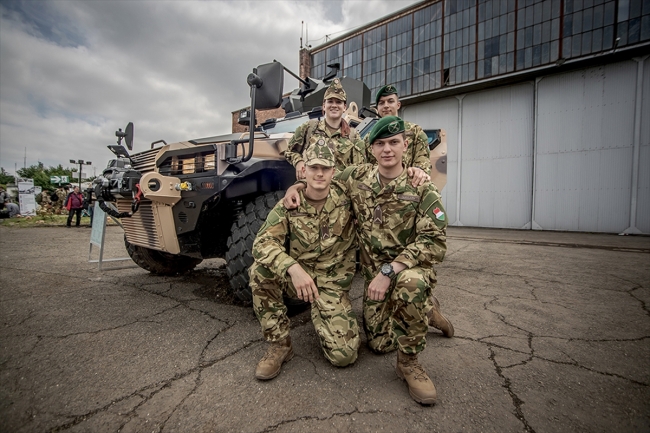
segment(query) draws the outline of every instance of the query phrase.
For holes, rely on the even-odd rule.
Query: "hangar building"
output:
[[[300,54],[311,76],[322,77],[328,64],[341,63],[343,75],[362,80],[372,89],[373,101],[376,90],[385,84],[397,85],[402,103],[401,116],[426,128],[444,128],[448,139],[448,182],[442,194],[451,225],[480,227],[620,233],[650,233],[650,7],[650,0],[442,0],[420,2]]]

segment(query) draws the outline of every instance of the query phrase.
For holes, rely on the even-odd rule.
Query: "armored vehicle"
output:
[[[274,62],[257,67],[247,80],[251,90],[251,109],[240,112],[240,123],[249,124],[249,134],[228,134],[167,144],[164,140],[153,142],[150,149],[135,153],[129,153],[133,148],[133,123],[116,132],[117,143],[108,147],[116,156],[95,181],[95,193],[101,208],[114,217],[121,218],[125,234],[125,244],[130,257],[142,268],[156,274],[175,274],[191,270],[205,258],[224,257],[232,290],[241,301],[250,302],[252,297],[248,283],[248,267],[254,262],[251,253],[253,240],[270,210],[282,197],[285,190],[295,182],[295,170],[285,159],[283,154],[297,126],[311,118],[320,118],[324,90],[336,74],[337,64],[332,72],[321,80],[311,78],[304,80],[287,71],[302,82],[302,87],[283,100],[284,68],[280,63]],[[369,105],[370,92],[362,82],[344,77],[341,81],[349,96],[347,118],[353,127],[359,123],[358,106]],[[277,108],[282,105],[287,113],[283,119],[268,119],[256,128],[255,110]]]

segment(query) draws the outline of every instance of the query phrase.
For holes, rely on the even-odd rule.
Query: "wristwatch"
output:
[[[391,264],[389,263],[385,263],[381,266],[380,270],[381,274],[390,278],[393,279],[396,275],[394,270]]]

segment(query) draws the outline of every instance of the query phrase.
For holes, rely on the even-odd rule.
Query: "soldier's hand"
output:
[[[319,298],[318,288],[313,280],[298,263],[296,263],[290,267],[287,271],[297,292],[298,298],[304,301],[312,303]]]
[[[298,180],[305,179],[304,167],[305,165],[303,161],[301,161],[297,163],[295,167],[296,169],[296,179]]]
[[[293,209],[297,208],[300,204],[300,196],[299,191],[305,187],[301,184],[297,184],[292,186],[287,190],[283,199],[283,204],[286,209]]]
[[[371,300],[375,301],[379,301],[383,300],[391,282],[390,278],[380,273],[369,283],[368,289],[368,295]]]
[[[411,179],[412,186],[416,187],[422,185],[430,180],[430,176],[423,170],[418,167],[410,167],[406,170],[408,175]]]

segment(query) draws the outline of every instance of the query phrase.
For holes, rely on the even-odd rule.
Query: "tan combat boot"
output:
[[[266,353],[258,364],[255,373],[255,378],[262,380],[269,380],[276,377],[280,374],[282,364],[289,361],[294,355],[291,343],[291,338],[289,335],[286,339],[271,343]]]
[[[419,362],[416,354],[412,355],[406,354],[398,350],[397,362],[396,367],[396,372],[399,378],[406,381],[408,386],[411,397],[416,401],[422,404],[429,405],[435,404],[437,395],[435,387],[433,383],[428,376]]]
[[[453,337],[454,333],[454,328],[452,324],[440,311],[440,306],[439,302],[435,296],[431,295],[431,303],[433,307],[427,314],[428,320],[428,325],[433,327],[442,331],[445,336],[449,338]]]

